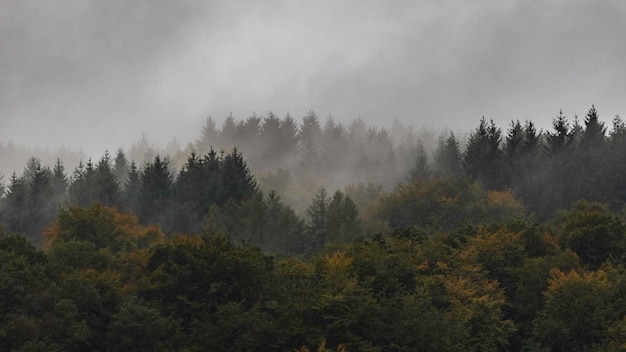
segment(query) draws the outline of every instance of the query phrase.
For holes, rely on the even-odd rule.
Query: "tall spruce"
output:
[[[458,177],[461,172],[461,154],[458,142],[453,132],[450,132],[449,136],[444,139],[443,135],[440,137],[434,158],[437,174],[441,177]]]
[[[488,124],[485,117],[481,118],[479,126],[471,133],[468,141],[466,150],[463,156],[463,167],[466,175],[473,179],[479,180],[489,189],[498,189],[502,186],[501,173],[501,161],[502,157],[500,148],[501,136],[501,130],[497,128],[492,119]]]

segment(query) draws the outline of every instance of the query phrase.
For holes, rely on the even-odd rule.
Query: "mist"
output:
[[[482,116],[504,125],[513,119],[532,119],[541,128],[546,128],[561,108],[567,116],[583,115],[592,103],[601,108],[606,119],[624,111],[626,72],[621,58],[626,57],[626,44],[621,38],[626,29],[626,3],[605,1],[499,2],[404,1],[388,3],[366,1],[322,2],[271,1],[262,3],[138,1],[52,1],[0,2],[0,142],[51,149],[66,146],[96,157],[106,149],[129,148],[144,132],[150,140],[163,146],[173,139],[187,141],[197,138],[201,124],[210,115],[219,125],[231,112],[237,119],[246,119],[251,113],[302,116],[312,108],[323,119],[329,116],[344,124],[360,116],[368,123],[386,127],[396,118],[403,123],[419,127],[471,129]]]

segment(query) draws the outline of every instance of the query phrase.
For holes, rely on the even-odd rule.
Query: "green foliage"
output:
[[[560,212],[555,219],[556,225],[559,231],[560,244],[564,247],[568,247],[577,253],[582,262],[595,269],[601,265],[608,259],[623,261],[626,257],[626,225],[621,217],[614,215],[606,206],[596,203],[581,201],[574,204],[570,210]]]
[[[387,221],[391,227],[419,227],[428,231],[447,230],[454,229],[464,224],[474,224],[496,222],[523,216],[523,207],[513,196],[510,192],[487,191],[477,182],[472,182],[462,179],[434,179],[425,181],[416,180],[407,185],[401,185],[392,193],[382,199],[378,212],[378,216]]]
[[[303,221],[295,215],[294,210],[283,204],[280,197],[273,191],[266,196],[260,191],[253,196],[239,203],[232,200],[221,206],[214,204],[209,210],[204,221],[204,227],[216,232],[229,234],[232,238],[242,241],[249,241],[253,244],[258,246],[268,253],[302,253],[305,240],[305,226]]]
[[[484,117],[483,117],[475,131],[471,133],[463,157],[463,169],[466,175],[473,179],[477,179],[484,183],[487,188],[492,189],[499,189],[501,186],[501,161],[502,156],[500,147],[501,137],[501,130],[495,126],[493,120],[488,124]]]

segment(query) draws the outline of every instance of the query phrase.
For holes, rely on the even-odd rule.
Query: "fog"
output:
[[[626,112],[626,69],[622,61],[626,54],[626,3],[615,1],[390,1],[266,1],[262,2],[200,1],[7,1],[0,1],[0,143],[55,149],[60,146],[84,150],[85,154],[99,157],[105,149],[129,148],[144,132],[151,141],[165,145],[174,138],[183,144],[196,138],[205,119],[210,116],[219,124],[231,113],[239,120],[256,113],[264,117],[270,110],[280,117],[290,113],[298,122],[311,108],[323,119],[330,115],[337,121],[346,123],[358,117],[375,126],[390,126],[394,119],[418,127],[473,129],[482,115],[504,127],[511,119],[532,119],[539,128],[547,128],[560,108],[568,116],[583,116],[592,103],[597,106],[603,120],[608,121],[616,114]]]

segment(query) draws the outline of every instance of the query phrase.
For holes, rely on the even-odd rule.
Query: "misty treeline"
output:
[[[575,117],[571,123],[561,113],[553,120],[553,131],[537,131],[532,122],[512,122],[506,133],[483,118],[462,147],[455,133],[442,134],[431,149],[409,128],[396,128],[396,140],[385,129],[365,128],[358,118],[348,129],[329,118],[322,128],[314,113],[308,113],[299,126],[290,118],[254,117],[238,122],[229,117],[220,130],[208,119],[198,140],[165,156],[149,146],[145,137],[128,152],[106,153],[98,160],[87,160],[68,172],[60,159],[50,167],[31,156],[22,174],[11,175],[0,203],[0,293],[6,303],[0,307],[1,350],[206,350],[258,350],[443,351],[523,351],[618,350],[626,346],[626,308],[622,298],[626,292],[626,231],[621,184],[626,128],[618,116],[609,132],[592,106],[582,122]],[[317,139],[306,137],[312,129]]]

